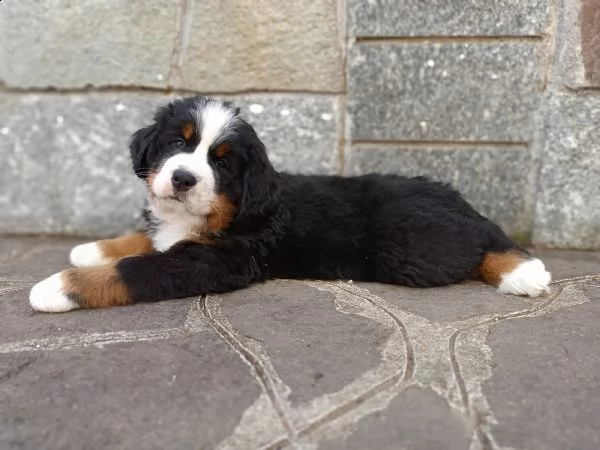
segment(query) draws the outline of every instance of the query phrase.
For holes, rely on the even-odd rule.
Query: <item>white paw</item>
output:
[[[79,245],[71,250],[69,258],[72,265],[76,267],[90,267],[110,264],[110,259],[104,257],[100,248],[95,242]]]
[[[57,273],[36,284],[31,290],[29,299],[31,307],[37,311],[50,312],[63,312],[75,309],[80,308],[80,305],[67,297],[64,293],[63,286],[63,282],[61,278],[61,273]]]
[[[512,272],[502,275],[502,280],[498,288],[501,293],[519,295],[527,295],[531,297],[536,297],[548,291],[551,280],[551,276],[550,272],[546,271],[545,267],[542,261],[538,259],[532,259],[523,262],[516,267]]]

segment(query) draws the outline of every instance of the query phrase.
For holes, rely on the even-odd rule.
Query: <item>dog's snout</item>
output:
[[[187,191],[193,187],[197,183],[197,179],[193,174],[186,170],[182,169],[178,169],[173,172],[171,179],[172,184],[175,191],[179,192],[183,192]]]

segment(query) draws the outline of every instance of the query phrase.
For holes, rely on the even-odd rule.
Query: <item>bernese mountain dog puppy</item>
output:
[[[37,311],[60,312],[80,308],[101,308],[231,291],[271,278],[346,279],[420,287],[442,286],[480,278],[507,294],[538,296],[548,289],[551,277],[541,261],[513,243],[500,228],[476,212],[452,187],[420,177],[412,178],[376,174],[354,177],[292,175],[275,171],[253,127],[230,104],[199,96],[174,101],[156,112],[153,124],[134,133],[130,147],[134,173],[146,183],[148,195],[147,228],[144,232],[76,246],[69,255],[74,268],[57,273],[32,287],[29,304]]]

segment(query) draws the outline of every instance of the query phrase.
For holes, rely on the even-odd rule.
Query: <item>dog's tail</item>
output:
[[[539,259],[533,257],[525,250],[520,248],[500,231],[501,235],[497,234],[498,229],[493,231],[493,249],[486,252],[478,269],[479,274],[483,280],[492,285],[496,286],[501,293],[517,295],[526,295],[532,297],[537,297],[548,290],[552,275],[546,269],[543,262]]]

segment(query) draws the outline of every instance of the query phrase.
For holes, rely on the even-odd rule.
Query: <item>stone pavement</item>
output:
[[[274,281],[230,294],[92,311],[87,310],[55,315],[34,313],[27,304],[28,289],[38,280],[67,266],[68,249],[80,241],[70,239],[0,238],[0,449],[252,449],[256,448],[339,449],[600,449],[600,253],[540,252],[556,279],[548,296],[533,300],[502,296],[489,287],[476,282],[445,288],[418,290],[385,285],[347,282]]]

